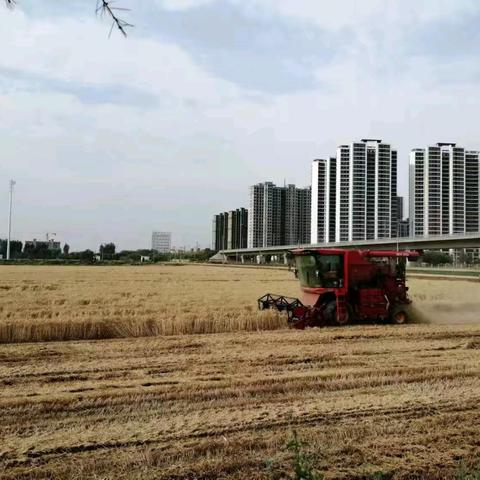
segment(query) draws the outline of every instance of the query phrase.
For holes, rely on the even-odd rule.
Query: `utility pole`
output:
[[[16,183],[12,178],[9,183],[10,187],[9,200],[9,212],[8,229],[7,250],[6,255],[6,259],[10,261],[10,253],[11,231],[11,224],[12,212],[13,194],[14,185]]]

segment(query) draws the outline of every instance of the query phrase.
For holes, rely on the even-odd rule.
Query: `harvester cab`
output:
[[[260,309],[270,308],[287,312],[290,325],[296,328],[330,325],[342,325],[366,320],[389,321],[399,324],[407,323],[410,316],[408,307],[411,301],[408,297],[408,288],[406,284],[406,259],[414,261],[420,256],[418,251],[382,251],[364,250],[314,249],[299,249],[291,251],[295,264],[295,273],[300,282],[302,292],[301,299],[271,294],[267,294],[257,300]]]

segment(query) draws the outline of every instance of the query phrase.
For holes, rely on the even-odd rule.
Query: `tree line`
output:
[[[64,245],[63,249],[58,248],[54,248],[48,243],[43,241],[33,242],[23,242],[16,240],[12,240],[10,243],[10,259],[54,259],[63,257],[68,257],[70,248],[68,244]],[[7,250],[7,245],[8,243],[6,239],[0,239],[0,254],[2,258],[6,258]]]
[[[454,263],[454,259],[453,256],[445,252],[439,251],[424,251],[421,260],[422,263],[433,266],[450,265]],[[466,253],[461,249],[457,256],[456,263],[466,265],[471,265],[479,263],[473,256]]]
[[[13,240],[10,244],[10,256],[11,260],[44,260],[75,261],[81,263],[110,262],[129,263],[134,263],[142,261],[142,257],[150,262],[158,262],[171,261],[176,259],[181,260],[205,262],[215,253],[209,249],[192,252],[170,253],[160,253],[150,249],[122,250],[117,253],[116,246],[113,242],[101,244],[98,249],[98,253],[88,249],[81,251],[70,251],[70,246],[66,243],[62,249],[58,248],[54,248],[46,242],[26,242],[24,245],[21,241]],[[6,259],[7,247],[7,239],[0,239],[0,254],[3,259]]]

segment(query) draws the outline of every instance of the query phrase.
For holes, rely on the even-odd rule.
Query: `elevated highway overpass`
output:
[[[282,261],[286,260],[285,255],[288,251],[297,248],[333,248],[360,249],[428,250],[466,248],[480,248],[480,232],[463,234],[445,235],[418,237],[406,237],[375,240],[363,240],[347,242],[321,243],[315,244],[293,245],[224,250],[220,251],[212,258],[212,261],[226,262],[233,261],[244,263],[247,262],[256,262],[261,263],[268,261],[272,258],[276,261]]]

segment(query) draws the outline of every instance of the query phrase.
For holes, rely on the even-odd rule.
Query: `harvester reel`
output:
[[[272,309],[281,312],[286,312],[288,316],[288,321],[289,325],[294,327],[296,323],[302,320],[308,308],[304,306],[300,300],[296,298],[272,294],[269,293],[258,299],[258,306],[259,310]]]

